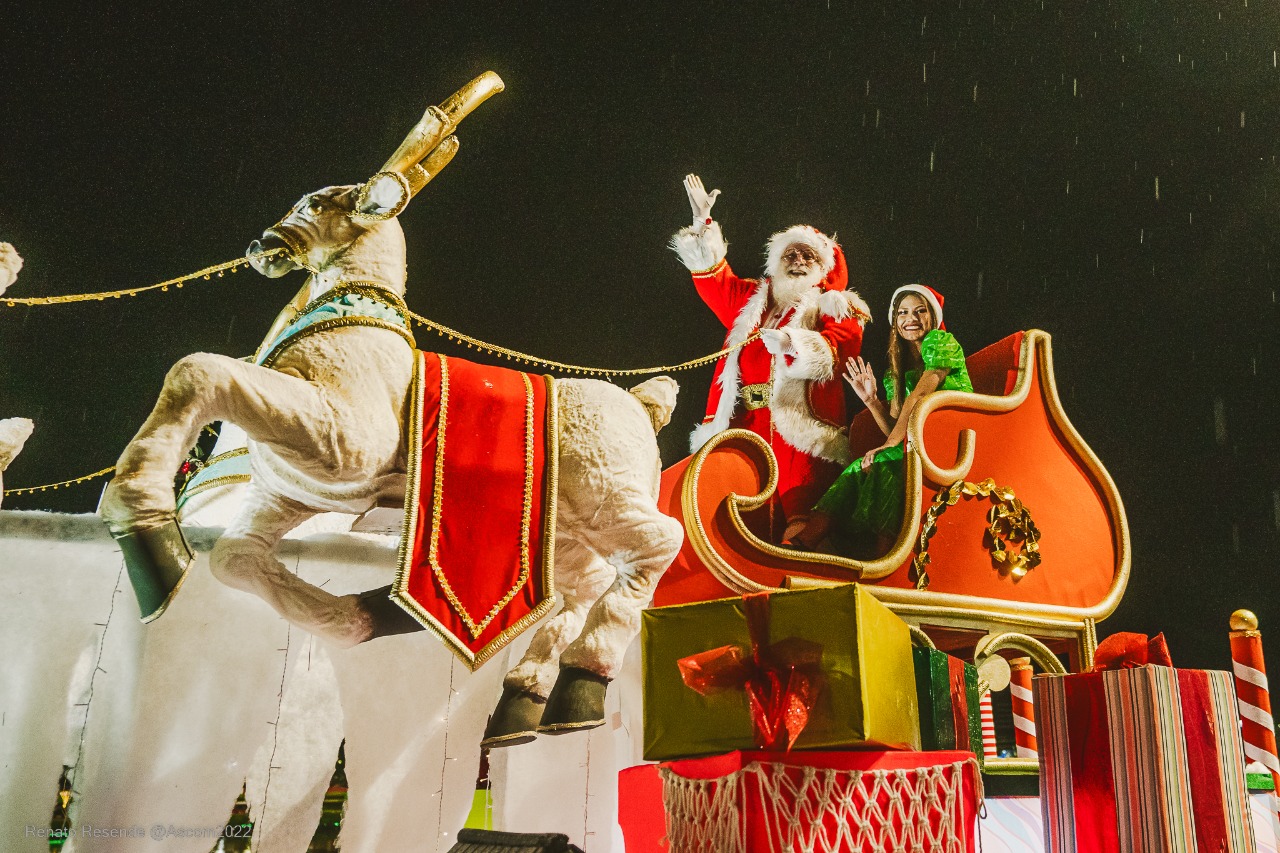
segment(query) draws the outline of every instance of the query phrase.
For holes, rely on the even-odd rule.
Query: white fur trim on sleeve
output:
[[[852,291],[826,291],[819,297],[818,306],[821,313],[838,321],[842,321],[852,316],[858,316],[864,325],[871,321],[870,309],[860,295]]]
[[[706,272],[722,261],[727,255],[727,246],[718,222],[713,221],[698,232],[692,226],[684,228],[671,238],[669,245],[689,271],[695,273]]]
[[[787,365],[786,359],[775,359],[775,370],[791,378],[822,382],[828,381],[834,377],[834,357],[830,344],[821,334],[809,330],[789,328],[789,334],[792,345],[797,352]]]

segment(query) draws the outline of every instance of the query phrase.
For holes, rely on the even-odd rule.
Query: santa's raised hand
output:
[[[683,183],[690,203],[693,219],[693,226],[699,231],[711,222],[711,209],[721,191],[717,189],[707,192],[700,177],[690,173],[684,179]]]

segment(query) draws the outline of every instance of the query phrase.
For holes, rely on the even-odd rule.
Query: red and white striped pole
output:
[[[1236,610],[1230,618],[1230,644],[1246,762],[1256,762],[1262,765],[1271,773],[1277,789],[1280,794],[1280,761],[1277,757],[1277,744],[1260,633],[1256,615],[1247,610]],[[1273,806],[1280,805],[1280,800],[1273,800]]]
[[[981,731],[983,742],[983,752],[984,760],[998,758],[998,753],[993,709],[990,690],[982,694],[980,702],[980,711]]]
[[[1022,657],[1009,660],[1011,672],[1010,690],[1017,757],[1034,759],[1038,757],[1033,700],[1031,686],[1033,672],[1030,657]]]

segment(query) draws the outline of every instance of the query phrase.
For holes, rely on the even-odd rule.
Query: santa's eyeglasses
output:
[[[818,255],[810,249],[803,247],[796,246],[787,249],[781,256],[781,260],[786,263],[790,263],[798,261],[808,263],[814,263],[819,260]]]

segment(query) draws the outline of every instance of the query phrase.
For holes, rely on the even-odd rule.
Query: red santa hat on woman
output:
[[[781,267],[782,257],[788,248],[795,245],[803,245],[812,249],[818,256],[824,279],[821,285],[824,290],[843,289],[847,286],[847,272],[843,281],[837,286],[838,276],[831,276],[837,265],[844,266],[840,250],[836,241],[809,225],[796,225],[772,235],[766,245],[766,276],[777,276]]]
[[[935,327],[939,329],[945,329],[943,314],[944,296],[932,288],[922,284],[916,283],[904,285],[895,290],[890,301],[889,321],[892,326],[895,320],[895,314],[900,297],[907,294],[913,294],[919,296],[930,308],[934,316]]]

